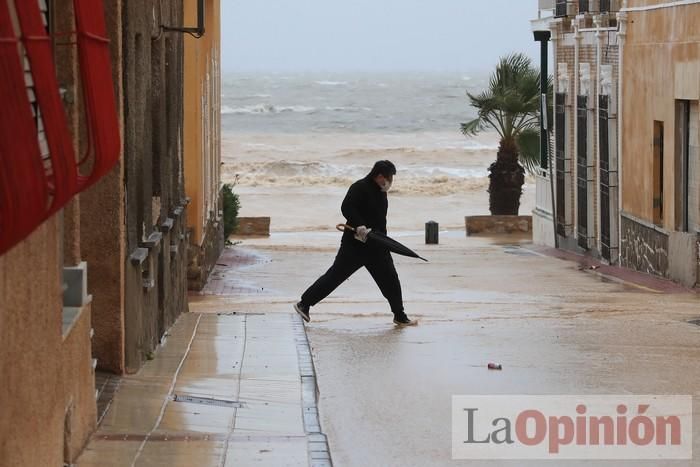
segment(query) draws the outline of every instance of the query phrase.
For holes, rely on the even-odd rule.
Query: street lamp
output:
[[[548,30],[538,30],[533,32],[535,41],[540,42],[541,53],[540,62],[541,109],[540,110],[540,167],[544,170],[549,169],[549,178],[551,199],[552,223],[553,223],[555,248],[559,248],[559,243],[556,225],[556,205],[554,195],[554,185],[553,170],[549,161],[548,153],[549,151],[549,124],[547,120],[548,101],[547,103],[548,90],[548,43],[551,38],[551,32]]]

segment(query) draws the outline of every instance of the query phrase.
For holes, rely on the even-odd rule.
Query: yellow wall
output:
[[[219,214],[218,198],[220,174],[220,52],[220,0],[206,0],[205,35],[198,40],[190,36],[185,36],[184,129],[185,188],[187,196],[192,199],[188,211],[188,224],[194,231],[193,243],[201,245],[204,227],[210,218],[210,211],[214,211],[214,219]],[[185,0],[185,22],[186,26],[195,25],[197,20],[197,0]]]
[[[675,225],[675,118],[676,99],[696,100],[700,98],[700,3],[684,6],[629,13],[628,34],[623,54],[624,83],[623,92],[623,145],[622,166],[623,210],[636,217],[653,223],[653,132],[655,120],[664,122],[664,227],[671,231]],[[629,7],[639,7],[657,5],[668,2],[648,0],[632,0]]]

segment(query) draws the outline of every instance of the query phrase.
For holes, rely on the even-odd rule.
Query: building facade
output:
[[[618,214],[619,210],[618,157],[618,125],[620,30],[617,18],[617,2],[591,1],[544,1],[539,3],[548,15],[533,22],[533,28],[551,31],[554,82],[553,142],[550,148],[550,170],[542,170],[537,177],[537,206],[533,218],[534,239],[536,243],[554,246],[556,234],[559,246],[570,250],[590,253],[614,264],[618,263],[619,251]]]
[[[182,2],[121,2],[121,17],[114,20],[120,46],[113,54],[114,62],[120,65],[123,153],[117,168],[99,185],[82,197],[83,210],[89,214],[82,216],[83,251],[91,267],[91,285],[94,292],[93,318],[95,331],[93,350],[100,369],[118,374],[136,372],[178,315],[187,310],[186,293],[187,237],[182,148],[183,43],[181,34],[163,31],[159,26],[181,25],[183,18]]]
[[[625,111],[622,132],[624,143],[622,155],[622,264],[633,269],[673,279],[689,286],[697,284],[699,267],[698,244],[700,233],[700,32],[700,2],[678,2],[643,0],[630,0],[625,11],[629,26],[624,51],[623,74],[625,81],[622,104]]]
[[[27,90],[13,95],[26,101],[6,102],[8,106],[2,111],[13,121],[1,120],[0,143],[4,156],[8,140],[16,141],[28,134],[35,140],[8,161],[28,161],[35,157],[41,161],[39,173],[21,172],[2,158],[3,171],[20,181],[16,188],[24,189],[20,224],[32,218],[30,198],[42,189],[29,181],[34,178],[46,181],[49,204],[55,204],[62,193],[69,196],[29,233],[0,255],[0,374],[4,383],[0,386],[0,457],[2,465],[68,465],[76,459],[96,425],[95,361],[91,349],[94,304],[88,291],[86,254],[83,248],[82,221],[90,213],[81,203],[90,196],[88,185],[98,185],[106,172],[112,170],[119,153],[118,99],[112,92],[120,89],[119,66],[113,68],[106,57],[118,50],[118,40],[111,20],[120,16],[116,2],[106,2],[98,8],[83,2],[37,0],[33,2],[0,2],[0,33],[10,48],[3,56],[3,96],[12,91],[12,66],[17,63]],[[109,47],[82,40],[69,41],[65,33],[78,30],[110,41]],[[13,208],[3,199],[0,215],[4,235],[13,228],[7,218]],[[42,39],[35,45],[24,39],[29,36]],[[103,113],[98,116],[93,110],[102,102]],[[23,129],[25,112],[31,118]],[[94,21],[85,21],[88,14]]]
[[[591,254],[610,263],[675,280],[689,286],[697,285],[700,274],[700,122],[700,35],[694,26],[700,18],[700,1],[675,2],[647,0],[542,1],[539,6],[553,13],[532,22],[534,29],[549,29],[552,33],[555,78],[555,110],[552,178],[554,189],[553,197],[545,190],[551,179],[546,171],[538,174],[537,208],[534,213],[534,238],[537,243],[554,246],[554,227],[561,247]]]
[[[0,85],[6,107],[0,117],[0,263],[0,408],[0,465],[51,465],[72,464],[97,424],[95,369],[119,375],[137,371],[179,315],[187,310],[187,270],[190,239],[187,216],[189,202],[185,192],[184,129],[185,60],[183,35],[192,31],[183,1],[127,0],[11,0],[0,2],[0,60],[6,73]],[[208,148],[205,177],[216,177],[204,206],[217,211],[218,165],[213,167],[213,158],[218,156],[218,113],[200,130]],[[219,80],[218,58],[210,61],[207,105],[216,106]],[[218,22],[218,3],[211,2],[208,14]],[[209,47],[218,54],[218,34]],[[29,141],[26,152],[16,141]],[[34,41],[25,38],[44,36],[48,40]],[[203,96],[201,85],[193,89]]]
[[[220,173],[221,163],[220,136],[221,114],[221,96],[219,0],[204,0],[206,34],[200,39],[190,36],[184,37],[185,85],[187,91],[184,97],[184,150],[186,194],[190,201],[188,212],[189,254],[188,281],[190,289],[201,290],[224,247]],[[184,0],[186,24],[194,24],[197,20],[197,0]]]

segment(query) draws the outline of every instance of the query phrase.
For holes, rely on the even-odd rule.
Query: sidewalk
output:
[[[616,282],[652,292],[670,294],[689,294],[698,293],[699,289],[686,287],[667,279],[636,271],[616,265],[608,265],[597,259],[583,254],[565,250],[542,246],[538,246],[533,245],[527,247],[526,250],[539,254],[567,261],[575,262],[579,264],[579,270],[584,270]]]
[[[331,467],[326,436],[322,432],[318,418],[316,381],[306,334],[300,318],[292,313],[247,313],[234,305],[226,305],[228,312],[187,313],[180,318],[154,356],[137,375],[125,377],[106,415],[77,464],[81,467],[128,466],[298,466]],[[221,299],[207,300],[210,305]]]

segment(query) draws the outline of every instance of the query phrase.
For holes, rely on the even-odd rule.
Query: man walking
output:
[[[355,227],[355,232],[346,229],[343,235],[340,248],[333,264],[327,272],[305,291],[300,300],[294,307],[306,322],[310,321],[310,308],[323,300],[361,267],[366,267],[383,295],[389,303],[394,316],[394,324],[401,326],[417,325],[417,321],[409,319],[404,311],[400,282],[389,250],[379,245],[366,243],[368,234],[372,230],[386,234],[388,202],[387,195],[396,172],[394,164],[387,160],[376,162],[370,173],[364,178],[352,184],[342,204],[341,210],[349,225]]]

